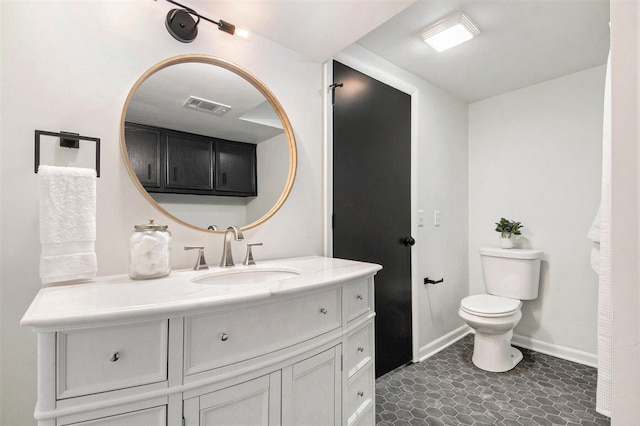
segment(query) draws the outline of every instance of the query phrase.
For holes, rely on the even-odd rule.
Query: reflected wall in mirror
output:
[[[182,55],[159,63],[143,74],[133,86],[124,105],[121,122],[121,151],[130,176],[145,198],[161,212],[176,221],[193,228],[204,230],[212,226],[222,231],[231,225],[239,225],[245,230],[259,225],[271,217],[282,205],[288,196],[295,178],[297,163],[296,143],[290,123],[279,101],[263,83],[244,68],[222,59],[204,55]]]

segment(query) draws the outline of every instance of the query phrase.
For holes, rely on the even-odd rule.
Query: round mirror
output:
[[[282,205],[288,196],[294,181],[297,163],[296,143],[290,123],[279,101],[263,83],[247,70],[226,60],[204,55],[185,55],[168,59],[152,67],[139,78],[129,93],[123,109],[121,123],[121,151],[130,176],[145,198],[160,211],[174,220],[192,228],[203,230],[224,230],[233,224],[245,230],[255,227],[270,218]]]

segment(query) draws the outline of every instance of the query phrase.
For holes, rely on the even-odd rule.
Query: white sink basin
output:
[[[193,281],[200,284],[227,285],[259,284],[284,280],[301,275],[299,271],[291,269],[280,268],[276,269],[258,269],[250,268],[248,269],[223,271],[218,273],[209,274],[195,279]]]

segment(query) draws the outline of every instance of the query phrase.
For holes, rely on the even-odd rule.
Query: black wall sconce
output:
[[[168,12],[165,22],[165,25],[169,33],[177,40],[184,43],[190,43],[195,39],[198,33],[198,25],[201,19],[203,19],[217,25],[219,30],[234,35],[235,31],[235,25],[222,20],[216,21],[203,16],[191,9],[173,0],[165,0],[168,2],[178,6],[183,9],[173,9]],[[198,20],[194,20],[194,15]]]

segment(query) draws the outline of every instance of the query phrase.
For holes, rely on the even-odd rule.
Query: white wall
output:
[[[499,234],[494,231],[494,223],[502,217],[523,222],[523,235],[519,240],[520,248],[536,248],[544,251],[539,298],[524,304],[523,318],[514,332],[525,338],[590,354],[596,359],[597,277],[590,265],[591,242],[585,238],[600,203],[602,143],[603,95],[606,66],[601,66],[471,104],[469,108],[469,255],[470,294],[484,292],[478,248],[485,246],[498,246]]]
[[[414,297],[417,301],[418,318],[419,344],[419,357],[429,354],[433,342],[460,327],[464,324],[457,314],[460,300],[468,294],[467,225],[468,221],[467,126],[468,121],[467,104],[437,87],[397,67],[358,45],[353,45],[343,51],[337,60],[346,59],[345,63],[395,87],[413,89],[413,96],[418,102],[411,104],[417,108],[416,146],[413,153],[413,178],[416,185],[413,202],[416,218],[418,210],[424,210],[425,226],[415,228],[416,245],[412,248],[416,265],[414,280]],[[444,277],[444,283],[435,286],[422,284],[424,276],[435,280]],[[433,213],[436,209],[441,212],[441,227],[433,227]]]
[[[278,200],[287,182],[289,163],[289,152],[285,134],[281,134],[268,140],[262,142],[257,145],[257,153],[258,197],[253,198],[247,205],[247,223],[252,223],[262,217]]]
[[[321,65],[308,62],[296,53],[258,37],[248,41],[229,36],[206,22],[199,25],[199,37],[192,44],[183,44],[172,38],[165,29],[164,20],[171,4],[151,1],[103,1],[81,2],[57,1],[1,1],[0,5],[2,50],[1,99],[2,125],[0,140],[2,153],[0,175],[2,204],[0,290],[1,347],[13,349],[2,352],[0,389],[3,394],[0,421],[2,425],[31,425],[36,396],[35,333],[19,326],[20,318],[40,287],[37,264],[40,249],[38,229],[38,178],[33,171],[33,130],[65,130],[102,138],[102,176],[98,179],[97,224],[97,254],[100,275],[127,273],[128,238],[134,224],[143,223],[152,217],[168,225],[173,235],[173,268],[190,268],[195,260],[193,252],[183,253],[182,245],[206,245],[206,258],[214,264],[221,254],[222,238],[184,228],[161,217],[140,195],[126,172],[119,150],[119,123],[125,98],[137,78],[151,66],[171,56],[190,53],[203,53],[226,58],[248,69],[269,86],[286,110],[297,138],[299,167],[292,193],[284,207],[266,225],[245,233],[245,242],[262,241],[265,245],[255,252],[256,260],[322,253],[322,196],[321,192],[322,140]],[[244,255],[244,245],[237,244],[233,254],[239,259]],[[304,232],[305,238],[294,238]]]
[[[153,199],[164,209],[170,214],[183,221],[195,226],[205,229],[214,224],[220,230],[225,230],[228,226],[238,224],[242,225],[249,223],[246,219],[246,212],[247,198],[243,197],[234,197],[218,196],[212,197],[189,194],[155,193],[150,193]]]

